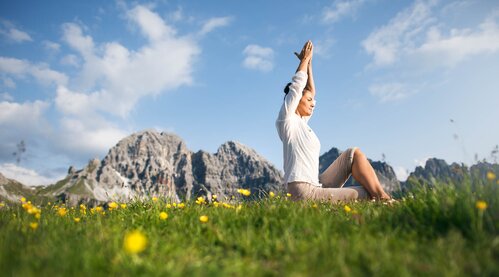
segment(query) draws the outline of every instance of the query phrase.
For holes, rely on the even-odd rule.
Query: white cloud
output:
[[[3,83],[5,87],[12,88],[16,88],[16,84],[11,78],[5,77],[3,79]]]
[[[60,44],[50,41],[45,40],[44,42],[43,40],[43,45],[45,48],[46,49],[53,52],[58,52],[60,49]]]
[[[61,64],[69,66],[78,67],[79,67],[80,63],[80,60],[76,55],[70,54],[66,55],[60,60],[60,62]]]
[[[93,157],[101,155],[105,153],[120,140],[128,135],[129,133],[115,126],[101,117],[95,115],[88,118],[65,117],[61,119],[61,129],[63,132],[56,138],[53,139],[58,142],[57,147],[61,149],[66,153],[70,153],[84,157]]]
[[[380,83],[371,85],[369,88],[370,94],[378,98],[381,103],[386,102],[398,100],[405,98],[410,95],[414,93],[414,90],[408,88],[405,84],[395,82],[393,83]]]
[[[50,108],[50,103],[43,101],[28,102],[22,103],[11,102],[7,98],[6,101],[0,102],[0,130],[9,130],[0,132],[0,160],[8,160],[12,159],[12,153],[15,149],[15,145],[22,140],[27,141],[30,146],[33,142],[46,137],[50,132],[50,128],[47,122],[44,118],[45,112]]]
[[[146,37],[152,41],[158,41],[168,39],[173,37],[176,32],[173,28],[166,24],[160,16],[144,6],[139,5],[129,11],[128,14],[129,19],[136,23],[142,32]]]
[[[10,102],[14,100],[14,98],[9,93],[5,92],[1,93],[0,94],[0,101],[6,101]]]
[[[354,17],[357,11],[365,2],[365,0],[336,0],[332,6],[333,7],[328,7],[324,9],[322,16],[322,21],[326,23],[333,23],[339,21],[345,17]]]
[[[373,56],[373,65],[380,66],[389,65],[397,62],[401,54],[414,48],[415,36],[422,34],[424,30],[430,23],[435,22],[431,15],[431,8],[434,4],[434,1],[416,1],[412,6],[400,12],[386,25],[372,32],[362,43],[365,51]]]
[[[497,17],[492,16],[485,19],[479,26],[477,30],[463,29],[452,29],[449,35],[445,37],[441,33],[437,28],[432,28],[427,31],[427,38],[425,42],[415,50],[415,55],[421,55],[428,60],[437,60],[441,65],[453,66],[464,60],[474,55],[499,52],[499,27],[496,21]]]
[[[317,40],[314,44],[314,55],[316,55],[324,57],[330,57],[331,53],[331,49],[333,46],[335,42],[335,40],[331,38],[327,38],[323,40]]]
[[[217,28],[221,27],[226,26],[231,22],[232,18],[230,17],[215,17],[217,18],[212,18],[203,24],[202,28],[199,32],[199,35],[204,35],[212,31]]]
[[[67,89],[64,94],[60,93],[65,90],[58,89],[58,98],[55,103],[67,103],[73,101],[81,101],[80,106],[86,106],[85,110],[89,113],[99,111],[124,117],[132,110],[138,100],[143,97],[157,94],[191,83],[194,60],[200,51],[196,42],[187,37],[177,37],[174,29],[166,24],[160,16],[143,6],[138,6],[127,12],[128,19],[138,26],[144,36],[149,39],[149,43],[136,50],[130,50],[116,42],[109,42],[97,47],[92,37],[84,34],[82,30],[77,24],[71,23],[64,24],[64,40],[75,50],[81,54],[83,61],[82,69],[75,79],[79,85],[77,93]],[[67,111],[65,107],[57,106],[63,111]]]
[[[443,31],[443,26],[431,12],[437,1],[417,1],[413,5],[397,14],[389,23],[374,31],[362,42],[365,51],[373,57],[372,66],[387,66],[402,62],[415,66],[422,65],[427,68],[452,67],[470,57],[475,55],[499,52],[499,27],[497,21],[499,17],[497,12],[493,12],[478,26],[474,28],[452,28],[447,31]],[[445,9],[447,14],[454,9]]]
[[[401,166],[395,166],[394,169],[394,171],[396,175],[398,180],[402,182],[406,181],[409,175],[409,170]]]
[[[267,72],[273,70],[273,60],[274,52],[271,48],[259,46],[260,45],[251,44],[246,47],[242,53],[246,56],[243,62],[243,66],[249,69],[260,70],[258,71]]]
[[[32,186],[36,186],[52,184],[65,177],[63,176],[58,176],[50,178],[41,175],[35,171],[30,169],[25,168],[14,164],[9,163],[0,164],[0,171],[6,178],[13,179],[25,185]]]
[[[45,64],[38,64],[36,65],[24,60],[20,60],[15,58],[4,57],[0,57],[0,73],[4,73],[18,78],[22,78],[27,75],[30,75],[43,84],[48,85],[48,84],[63,85],[67,83],[68,79],[66,75],[57,71],[52,70]]]
[[[5,36],[10,40],[14,42],[20,43],[33,40],[29,34],[16,28],[11,22],[4,20],[2,22],[3,28],[0,27],[0,34],[4,35]]]

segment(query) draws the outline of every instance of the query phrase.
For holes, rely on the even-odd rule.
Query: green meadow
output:
[[[363,275],[374,276],[499,276],[499,184],[495,179],[459,184],[442,184],[432,187],[422,186],[399,196],[396,203],[365,201],[344,203],[292,202],[288,196],[274,194],[261,199],[254,199],[244,191],[230,199],[200,199],[182,204],[156,198],[128,203],[109,203],[103,207],[66,207],[60,203],[31,204],[29,199],[20,199],[18,204],[0,203],[0,266],[3,276],[119,276],[201,276],[359,276]]]

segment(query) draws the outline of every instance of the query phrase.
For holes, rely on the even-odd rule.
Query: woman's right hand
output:
[[[313,55],[313,45],[311,41],[309,40],[308,40],[303,47],[300,53],[301,54],[299,54],[295,52],[294,54],[302,61],[310,61]]]

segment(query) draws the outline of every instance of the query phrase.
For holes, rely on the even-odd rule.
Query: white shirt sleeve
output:
[[[307,73],[303,71],[299,71],[293,76],[291,84],[289,88],[289,91],[285,98],[283,106],[283,119],[289,117],[289,115],[295,113],[301,99],[304,88],[305,88],[308,77]]]

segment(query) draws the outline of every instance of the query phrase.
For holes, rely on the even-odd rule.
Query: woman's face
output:
[[[304,90],[304,92],[297,108],[296,113],[301,116],[311,116],[313,112],[315,105],[314,95],[309,91],[308,90]]]

